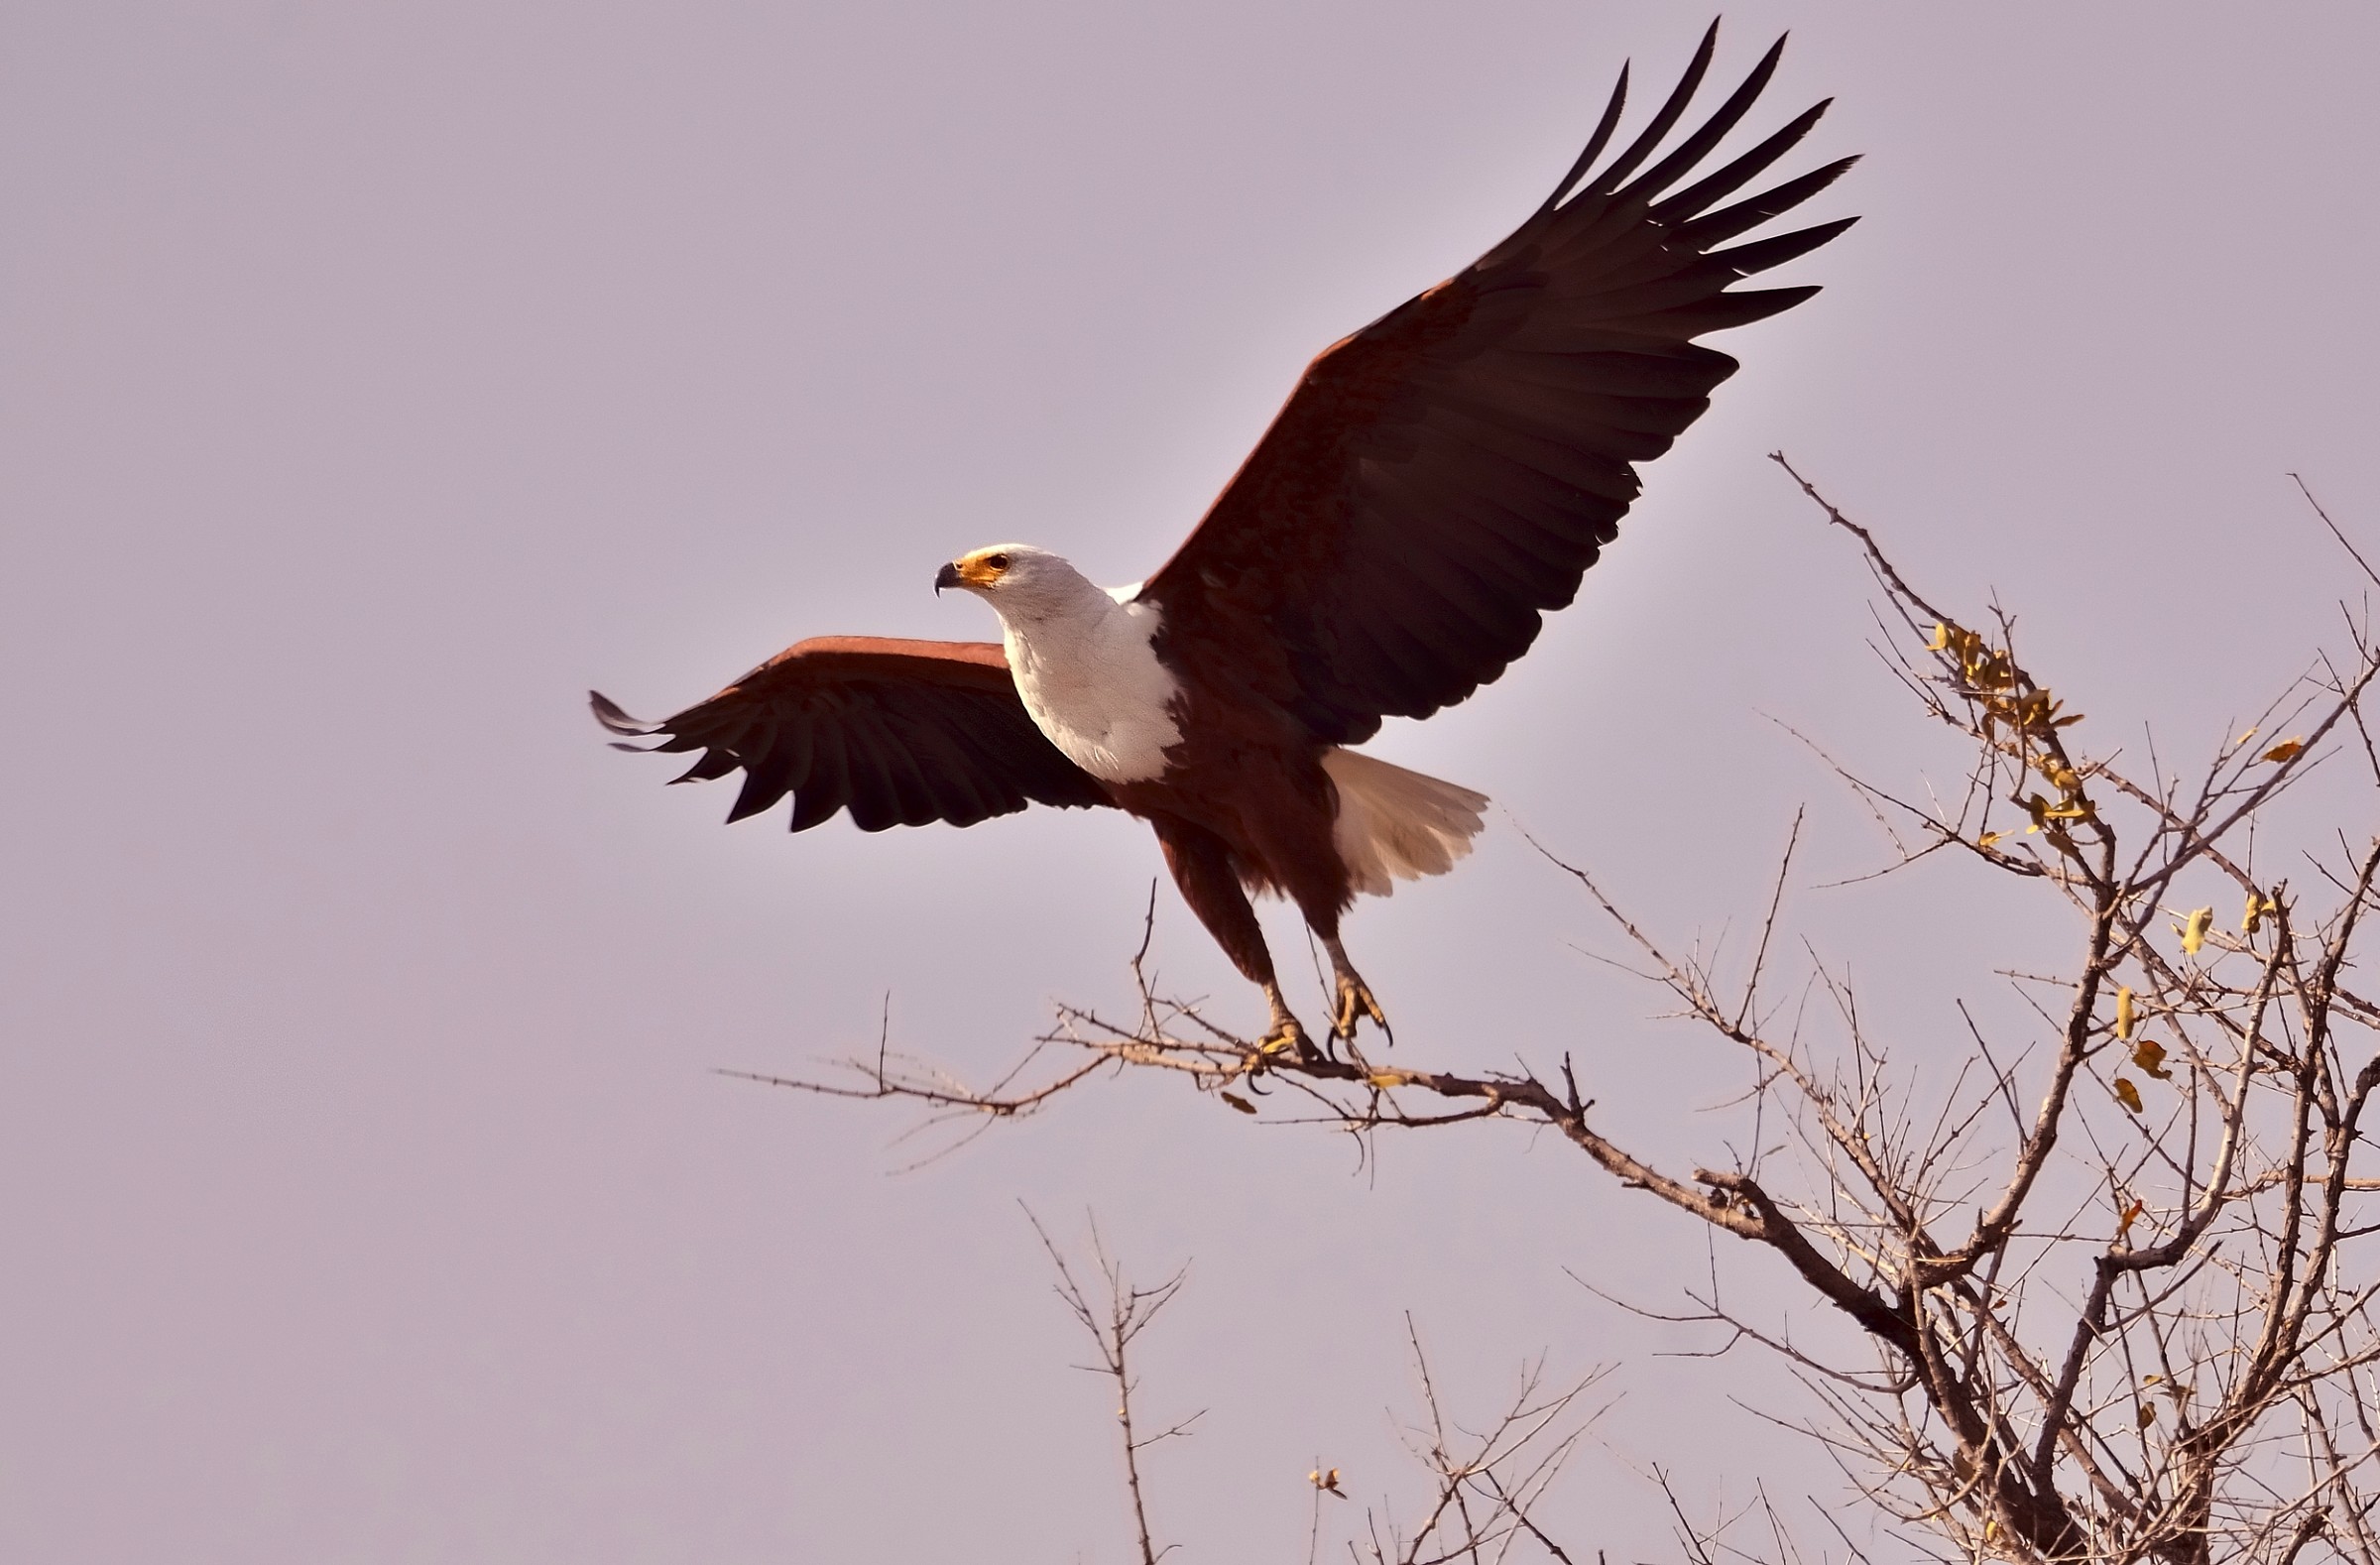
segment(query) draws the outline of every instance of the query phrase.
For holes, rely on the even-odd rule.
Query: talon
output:
[[[1392,1043],[1393,1033],[1381,1007],[1365,982],[1350,969],[1342,969],[1337,976],[1337,1003],[1332,1031],[1333,1037],[1353,1042],[1359,1023],[1368,1017]]]
[[[1258,1040],[1256,1046],[1259,1053],[1269,1059],[1293,1052],[1299,1060],[1310,1063],[1320,1056],[1300,1023],[1290,1011],[1276,984],[1266,982],[1264,990],[1271,1016],[1268,1029]]]
[[[1393,1044],[1393,1034],[1382,1008],[1350,961],[1343,945],[1335,934],[1324,935],[1324,945],[1330,957],[1336,981],[1337,1000],[1332,1029],[1333,1036],[1347,1041],[1352,1047],[1359,1023],[1367,1017],[1376,1024],[1389,1042]]]
[[[1334,1058],[1326,1049],[1317,1047],[1294,1017],[1283,1014],[1275,1019],[1271,1027],[1256,1043],[1257,1052],[1269,1060],[1292,1054],[1299,1062],[1311,1064]]]

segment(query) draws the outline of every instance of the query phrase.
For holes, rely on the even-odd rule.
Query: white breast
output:
[[[1121,603],[1103,593],[1080,613],[1035,620],[1022,626],[1004,613],[1004,641],[1018,691],[1035,724],[1077,765],[1104,782],[1123,782],[1152,780],[1166,771],[1166,751],[1181,740],[1175,705],[1181,685],[1152,650],[1161,615],[1152,604]]]

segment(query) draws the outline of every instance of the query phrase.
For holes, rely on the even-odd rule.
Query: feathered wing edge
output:
[[[661,739],[657,744],[614,743],[623,750],[702,753],[673,782],[708,781],[742,770],[746,776],[728,820],[755,815],[792,793],[791,830],[802,831],[846,810],[863,831],[942,821],[963,826],[1038,803],[1077,808],[1113,803],[1105,788],[1054,747],[1025,713],[998,644],[925,642],[870,638],[819,638],[797,644],[717,694],[656,724],[641,723],[599,692],[589,692],[597,722],[622,739]]]
[[[1822,101],[1692,185],[1672,190],[1739,123],[1774,73],[1784,41],[1771,48],[1715,113],[1647,168],[1705,78],[1716,43],[1715,23],[1677,86],[1631,142],[1598,171],[1625,109],[1625,69],[1584,152],[1533,214],[1470,268],[1325,350],[1201,525],[1141,591],[1164,608],[1178,647],[1244,664],[1325,742],[1361,743],[1386,715],[1425,716],[1494,678],[1535,640],[1543,613],[1566,606],[1639,489],[1635,466],[1664,452],[1736,363],[1692,338],[1773,314],[1813,296],[1815,287],[1728,292],[1729,284],[1813,250],[1850,226],[1847,218],[1723,250],[1715,248],[1816,195],[1856,162],[1845,158],[1722,207],[1804,139],[1829,106]],[[1256,666],[1259,637],[1279,648],[1272,673]]]

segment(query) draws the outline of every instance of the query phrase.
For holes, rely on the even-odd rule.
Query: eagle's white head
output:
[[[949,587],[968,591],[986,600],[1008,625],[1022,627],[1103,616],[1114,607],[1117,599],[1084,576],[1065,558],[1029,544],[1010,542],[977,549],[941,566],[934,581],[937,592]]]

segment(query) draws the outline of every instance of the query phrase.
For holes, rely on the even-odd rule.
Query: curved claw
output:
[[[1381,1007],[1362,978],[1351,970],[1342,968],[1337,975],[1337,1002],[1331,1035],[1353,1043],[1360,1021],[1368,1018],[1393,1044],[1393,1033]]]

